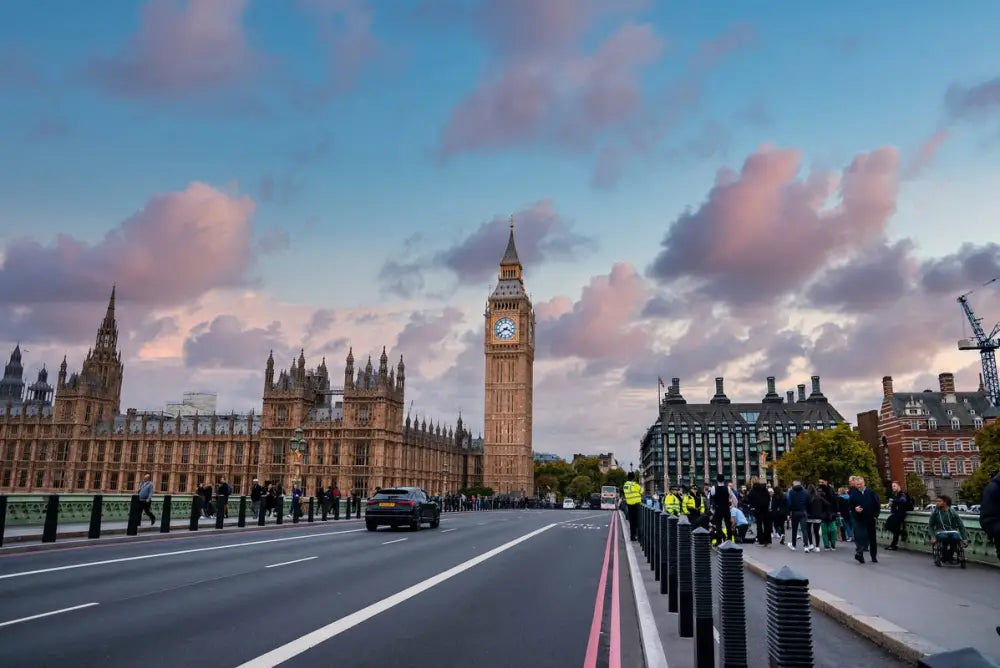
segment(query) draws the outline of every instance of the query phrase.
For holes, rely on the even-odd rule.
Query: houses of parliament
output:
[[[261,411],[247,414],[169,414],[120,409],[124,368],[118,343],[114,288],[94,342],[79,371],[68,373],[64,356],[53,388],[44,367],[26,389],[20,345],[14,348],[0,381],[0,492],[123,493],[135,491],[142,475],[149,472],[158,493],[192,493],[201,485],[226,479],[238,494],[247,494],[253,479],[281,481],[287,488],[298,471],[307,493],[331,484],[366,495],[378,487],[416,485],[432,493],[449,493],[482,484],[501,494],[531,495],[534,489],[531,444],[531,395],[535,318],[522,279],[522,270],[515,246],[512,220],[508,245],[500,264],[498,285],[486,303],[486,337],[485,438],[474,438],[459,415],[453,426],[413,419],[405,411],[405,365],[402,356],[392,365],[384,348],[375,366],[370,357],[363,364],[349,351],[345,362],[342,388],[332,385],[325,358],[314,368],[307,368],[304,351],[288,369],[276,370],[272,354],[266,360]],[[293,465],[291,442],[299,429],[307,444],[300,467]]]

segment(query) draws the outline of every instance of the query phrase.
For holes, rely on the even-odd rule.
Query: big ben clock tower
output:
[[[511,217],[509,240],[499,266],[498,283],[488,300],[485,315],[485,340],[484,485],[493,489],[495,493],[531,496],[533,492],[532,414],[535,335],[535,318],[531,302],[524,288],[522,267],[515,246],[513,217]]]

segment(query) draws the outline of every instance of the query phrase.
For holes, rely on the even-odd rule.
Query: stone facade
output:
[[[60,369],[53,405],[33,398],[53,395],[41,376],[27,399],[8,396],[0,406],[0,492],[127,492],[135,490],[142,474],[151,473],[156,492],[191,493],[201,484],[227,479],[237,493],[248,494],[252,478],[280,481],[288,491],[296,471],[289,442],[299,428],[308,445],[299,469],[308,495],[334,482],[344,491],[359,490],[364,496],[378,487],[414,484],[436,495],[483,483],[482,439],[473,439],[459,416],[454,426],[404,416],[405,367],[402,356],[391,370],[385,349],[375,369],[370,360],[356,371],[353,350],[346,359],[343,388],[332,387],[325,359],[315,368],[307,369],[304,350],[288,369],[275,373],[273,356],[267,357],[261,413],[170,417],[160,412],[119,411],[123,371],[118,339],[113,290],[107,312],[80,372],[67,375],[65,358]],[[17,364],[10,371],[20,368],[20,349],[15,350]]]
[[[894,391],[892,376],[885,376],[882,381],[883,401],[877,415],[872,411],[858,415],[859,434],[876,453],[881,475],[886,482],[897,481],[904,485],[907,473],[917,473],[923,480],[930,496],[945,493],[958,500],[957,489],[979,465],[979,450],[975,440],[976,432],[998,416],[983,388],[975,392],[956,392],[953,373],[940,373],[939,378],[939,391]]]
[[[484,451],[484,484],[498,493],[525,496],[534,495],[534,470],[532,452],[533,367],[535,344],[535,315],[523,281],[523,270],[515,247],[513,219],[511,217],[509,241],[500,263],[497,286],[487,301],[485,315],[484,347],[485,361]]]

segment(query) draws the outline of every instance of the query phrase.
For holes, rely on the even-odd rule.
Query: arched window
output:
[[[951,473],[950,465],[950,461],[948,457],[940,457],[941,475],[950,475]]]
[[[915,472],[919,475],[924,475],[924,463],[922,457],[917,457],[914,461]]]
[[[966,472],[966,460],[963,458],[957,458],[955,464],[956,462],[956,474],[960,475],[964,475]]]

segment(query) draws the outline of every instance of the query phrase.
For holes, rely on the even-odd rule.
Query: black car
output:
[[[393,528],[405,525],[418,531],[422,523],[429,523],[431,528],[437,528],[440,523],[441,507],[427,495],[422,489],[414,487],[397,487],[381,490],[367,501],[366,514],[366,528],[370,531],[376,531],[378,527],[387,525]]]
[[[592,493],[589,498],[589,510],[599,510],[601,503],[601,497],[599,493]]]

